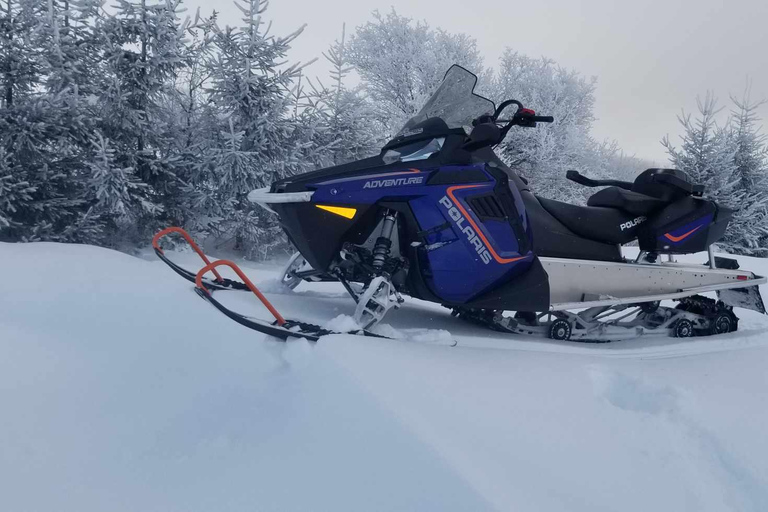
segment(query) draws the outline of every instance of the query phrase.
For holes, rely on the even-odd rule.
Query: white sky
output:
[[[600,0],[541,0],[522,2],[495,0],[476,1],[440,0],[272,0],[266,15],[273,23],[273,34],[283,35],[307,22],[306,32],[293,44],[293,60],[306,61],[319,56],[341,33],[342,23],[346,22],[348,34],[368,19],[375,8],[385,13],[393,6],[400,15],[423,20],[452,32],[466,32],[476,39],[487,66],[494,66],[506,46],[530,56],[546,56],[585,75],[598,77],[596,112],[598,118],[593,133],[596,137],[616,139],[627,153],[663,162],[667,159],[659,140],[668,133],[676,141],[680,131],[676,118],[681,109],[694,110],[696,97],[712,90],[725,106],[730,92],[741,96],[748,78],[752,81],[752,98],[768,98],[768,0],[642,0],[622,1]],[[215,8],[220,14],[220,24],[239,24],[240,13],[230,1],[186,0],[191,13],[199,5],[203,15]],[[325,75],[325,66],[319,61],[310,67],[308,74]],[[760,113],[768,118],[768,105]]]

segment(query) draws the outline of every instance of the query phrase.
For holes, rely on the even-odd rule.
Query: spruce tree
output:
[[[251,257],[262,257],[286,244],[273,215],[250,203],[246,197],[252,189],[268,186],[272,181],[305,169],[301,156],[301,147],[294,138],[295,124],[290,116],[292,109],[291,88],[300,71],[299,64],[283,66],[291,43],[302,31],[304,27],[284,37],[271,36],[262,18],[266,5],[257,0],[235,3],[244,14],[242,27],[213,27],[215,51],[207,62],[209,80],[207,91],[217,114],[194,179],[190,181],[188,191],[195,194],[188,200],[202,208],[197,217],[197,226],[211,234],[218,245],[226,245]]]
[[[9,0],[4,7],[2,23],[4,40],[0,57],[0,68],[4,68],[2,88],[5,92],[0,110],[0,144],[4,158],[0,171],[0,178],[6,191],[13,191],[2,202],[4,225],[2,238],[8,240],[30,240],[97,241],[90,236],[99,231],[98,222],[86,217],[87,201],[83,193],[80,146],[91,116],[83,115],[75,89],[68,87],[49,87],[54,66],[52,52],[61,41],[61,33],[56,29],[58,20],[53,2],[36,2],[29,0]],[[77,225],[84,225],[83,235],[76,234],[71,228]],[[58,60],[58,68],[65,66],[62,58]]]
[[[336,165],[367,157],[377,153],[384,142],[382,135],[386,131],[377,118],[375,107],[363,91],[363,87],[348,88],[345,82],[353,67],[349,61],[345,27],[343,25],[341,39],[337,41],[322,55],[331,66],[329,76],[331,85],[326,87],[320,79],[315,82],[309,81],[309,92],[305,97],[306,101],[303,118],[299,125],[312,127],[310,148],[307,155],[316,165]]]
[[[763,103],[750,100],[748,88],[741,99],[731,97],[733,105],[730,122],[733,151],[734,175],[738,180],[738,210],[735,216],[734,223],[736,228],[729,232],[726,239],[733,250],[739,253],[765,256],[768,252],[768,150],[766,135],[761,132],[758,110]]]
[[[173,118],[166,109],[169,86],[173,78],[186,64],[183,57],[186,40],[186,24],[179,19],[179,0],[150,3],[146,0],[118,0],[115,15],[106,16],[98,26],[98,36],[104,52],[104,71],[101,85],[102,91],[97,100],[102,114],[98,129],[114,150],[114,165],[120,169],[129,170],[145,186],[133,188],[134,200],[127,204],[134,209],[128,216],[136,219],[134,235],[138,241],[145,239],[160,225],[177,222],[172,213],[177,211],[183,183],[177,177],[179,158],[172,150]]]
[[[694,183],[705,184],[705,195],[721,205],[734,210],[734,217],[724,239],[718,244],[732,252],[746,254],[762,254],[761,241],[766,235],[765,202],[753,188],[745,188],[742,183],[743,169],[739,170],[739,163],[747,156],[740,151],[739,133],[748,133],[746,127],[739,127],[730,120],[725,126],[718,126],[716,119],[721,110],[714,96],[708,94],[703,100],[697,100],[698,117],[693,120],[690,114],[683,113],[678,118],[684,130],[679,148],[675,147],[666,136],[662,142],[668,152],[672,166],[689,174]]]

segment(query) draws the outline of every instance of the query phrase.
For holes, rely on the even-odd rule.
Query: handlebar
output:
[[[504,101],[498,106],[493,114],[484,114],[473,120],[471,124],[475,127],[470,135],[470,140],[465,143],[464,148],[472,150],[501,143],[513,126],[528,127],[535,127],[537,122],[551,123],[555,121],[553,116],[537,116],[535,111],[524,107],[521,102],[512,99]],[[499,119],[500,114],[510,105],[516,105],[517,109],[510,119]]]
[[[480,122],[487,122],[486,119],[496,124],[506,124],[502,129],[502,138],[506,135],[507,131],[513,126],[530,127],[535,127],[537,122],[550,123],[554,122],[554,116],[537,116],[533,110],[524,107],[522,103],[517,100],[511,99],[504,101],[498,106],[493,114],[489,116],[482,116],[475,121]],[[516,105],[517,109],[510,119],[498,119],[502,112],[510,105]]]
[[[549,123],[554,122],[554,116],[531,116],[529,115],[524,118],[534,122],[542,122]],[[497,119],[495,122],[498,124],[502,124],[520,120],[513,118],[511,119]]]
[[[514,100],[506,100],[499,105],[492,117],[492,121],[497,124],[506,123],[500,130],[500,135],[499,142],[503,140],[508,132],[513,126],[517,126],[530,128],[536,126],[537,122],[549,123],[554,122],[553,116],[537,116],[535,111],[524,107],[521,102]],[[516,105],[517,109],[511,119],[507,120],[498,120],[499,116],[504,109],[510,105]]]

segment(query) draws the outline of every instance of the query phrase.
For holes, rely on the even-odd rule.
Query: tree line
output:
[[[247,202],[247,192],[289,175],[373,155],[421,106],[454,62],[480,74],[479,91],[494,100],[513,97],[558,121],[545,129],[514,131],[498,149],[500,156],[545,196],[583,202],[585,191],[564,181],[565,170],[574,169],[599,177],[613,176],[630,179],[649,164],[623,155],[615,142],[595,140],[590,134],[594,113],[596,81],[545,58],[531,58],[508,49],[495,69],[486,68],[472,36],[453,34],[397,14],[374,12],[369,21],[339,38],[322,56],[332,69],[327,77],[312,77],[311,67],[291,62],[290,47],[303,28],[286,35],[272,35],[262,0],[235,1],[243,16],[238,27],[221,26],[216,13],[187,15],[180,0],[120,0],[108,9],[102,0],[0,0],[0,241],[63,241],[127,248],[145,245],[159,227],[181,224],[210,247],[233,249],[250,258],[264,258],[289,248],[273,216]],[[728,249],[759,255],[765,246],[766,149],[753,102],[738,102],[727,126],[717,127],[708,101],[703,103],[700,122],[681,116],[687,136],[679,149],[665,140],[673,163],[709,186],[718,198],[741,206],[735,222],[746,227],[727,240]]]

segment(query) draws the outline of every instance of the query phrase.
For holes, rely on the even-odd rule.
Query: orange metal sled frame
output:
[[[159,232],[153,237],[152,244],[157,256],[181,276],[195,284],[195,292],[229,318],[244,326],[267,335],[284,340],[291,338],[301,338],[315,342],[321,337],[335,332],[310,323],[285,319],[234,262],[227,260],[219,260],[211,262],[187,232],[180,227],[169,227]],[[227,289],[248,290],[252,292],[271,314],[275,318],[274,322],[244,316],[227,308],[214,297],[214,291]],[[193,273],[179,266],[166,257],[159,244],[160,239],[172,233],[179,233],[206,264],[197,273]],[[229,267],[243,282],[223,278],[216,269],[222,266]],[[387,337],[363,330],[345,333],[381,338]],[[205,275],[210,272],[215,276],[215,280],[206,279]]]
[[[181,235],[195,252],[199,255],[206,265],[211,265],[211,262],[203,252],[191,236],[183,229],[179,227],[170,227],[160,231],[153,237],[152,244],[153,247],[158,256],[164,257],[164,253],[159,244],[160,239],[172,233],[177,233]],[[218,282],[222,282],[224,281],[220,274],[216,270],[212,270]]]
[[[152,244],[157,256],[181,276],[195,284],[195,290],[199,296],[214,306],[227,316],[240,324],[255,330],[283,339],[291,337],[302,337],[315,341],[326,331],[314,325],[291,321],[287,321],[234,262],[227,260],[210,261],[192,237],[183,229],[179,227],[169,227],[159,232],[153,237]],[[254,294],[275,319],[273,323],[245,316],[230,310],[213,297],[213,292],[221,289],[249,290]],[[164,237],[175,232],[182,236],[189,245],[204,262],[204,266],[196,273],[191,272],[176,264],[167,257],[160,246],[160,240]],[[241,281],[223,278],[216,268],[221,266],[227,266],[239,277]],[[210,272],[215,276],[215,281],[204,277]]]
[[[198,288],[210,296],[212,293],[203,283],[203,276],[210,271],[217,275],[215,268],[222,265],[231,268],[238,276],[252,293],[255,295],[274,317],[277,325],[282,326],[287,322],[262,293],[258,289],[234,262],[227,260],[218,260],[212,263],[209,263],[199,271],[196,275],[195,283]]]

